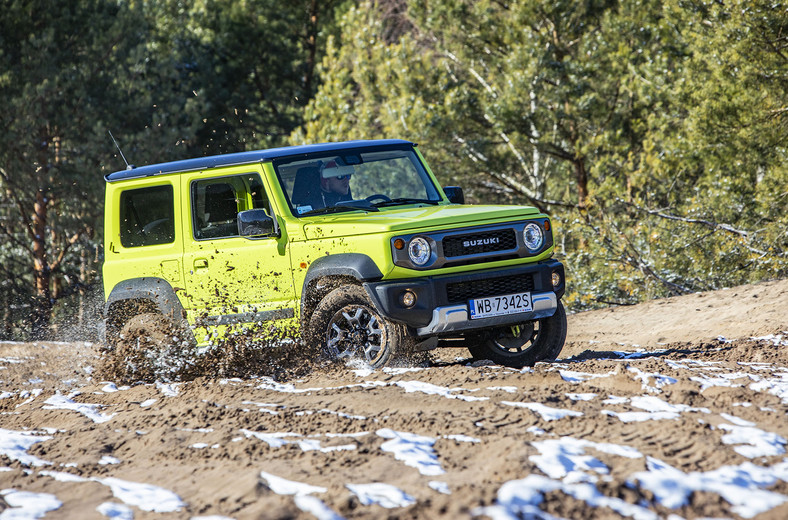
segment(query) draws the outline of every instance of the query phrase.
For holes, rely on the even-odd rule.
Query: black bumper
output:
[[[551,259],[545,261],[512,267],[484,270],[458,274],[416,278],[404,280],[364,283],[366,290],[379,312],[388,319],[406,324],[421,336],[427,336],[526,321],[552,315],[555,311],[555,306],[533,312],[478,320],[456,319],[450,324],[435,324],[442,310],[467,310],[468,299],[530,291],[535,298],[539,295],[551,298],[554,304],[563,296],[565,289],[564,267],[559,261]],[[416,304],[408,309],[401,302],[401,296],[406,290],[416,294]],[[552,275],[555,271],[561,276],[561,282],[557,288],[552,286]]]

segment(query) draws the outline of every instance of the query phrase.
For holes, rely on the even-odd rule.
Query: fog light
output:
[[[412,291],[408,290],[403,292],[400,298],[401,303],[404,307],[409,308],[414,306],[416,302],[416,295]]]
[[[554,288],[556,288],[561,285],[562,281],[561,275],[557,272],[553,271],[555,272],[552,272],[552,284]]]

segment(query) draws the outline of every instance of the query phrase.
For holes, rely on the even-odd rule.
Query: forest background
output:
[[[380,0],[369,2],[349,0],[0,0],[0,339],[40,338],[55,334],[86,339],[101,302],[103,175],[126,167],[107,133],[112,132],[130,163],[143,164],[282,145],[353,139],[404,138],[418,143],[442,183],[463,186],[469,201],[536,205],[554,218],[558,257],[566,264],[569,280],[565,303],[573,311],[788,276],[788,6],[779,1],[633,0]]]

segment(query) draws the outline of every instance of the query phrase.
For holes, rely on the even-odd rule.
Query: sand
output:
[[[389,518],[666,518],[672,514],[687,518],[788,518],[788,420],[788,279],[571,315],[567,344],[558,361],[520,370],[469,361],[466,350],[438,351],[429,365],[372,371],[361,367],[337,367],[278,382],[266,377],[206,378],[175,384],[140,384],[124,386],[94,378],[98,347],[89,343],[0,343],[0,509],[27,519],[46,512],[46,518]]]

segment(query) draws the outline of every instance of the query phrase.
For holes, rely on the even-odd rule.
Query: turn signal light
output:
[[[393,244],[395,248],[395,249],[400,250],[404,249],[405,245],[405,241],[400,238],[396,238],[398,239],[395,239]]]

